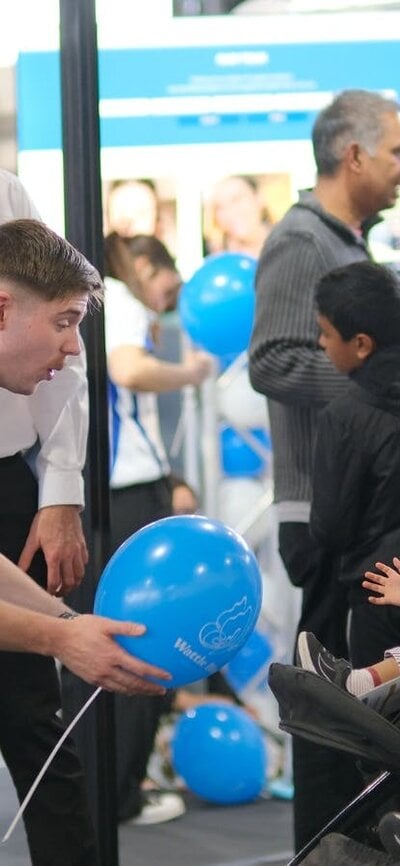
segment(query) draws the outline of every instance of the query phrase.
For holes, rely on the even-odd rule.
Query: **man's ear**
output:
[[[7,292],[3,290],[0,290],[0,330],[4,330],[8,317],[9,312],[12,305],[12,296]]]
[[[348,146],[345,153],[345,160],[350,170],[357,173],[361,172],[363,161],[363,148],[356,142],[351,142]]]
[[[364,333],[360,333],[355,336],[356,346],[356,351],[358,359],[362,361],[366,360],[376,349],[376,343],[373,337]]]

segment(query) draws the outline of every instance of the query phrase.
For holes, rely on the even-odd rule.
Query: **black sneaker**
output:
[[[346,690],[346,682],[352,670],[351,663],[343,659],[338,659],[327,650],[317,639],[312,633],[306,632],[299,633],[296,651],[296,662],[299,667],[311,671],[341,687]]]
[[[400,813],[394,812],[388,812],[380,821],[378,827],[378,831],[381,842],[386,852],[393,856],[399,861],[400,855]]]

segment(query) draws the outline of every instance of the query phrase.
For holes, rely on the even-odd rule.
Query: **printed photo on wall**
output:
[[[176,256],[176,185],[174,180],[170,178],[118,178],[104,182],[103,187],[104,221],[104,231],[106,235],[114,231],[124,237],[132,237],[139,234],[154,235],[163,242],[172,255]]]
[[[242,252],[257,258],[265,240],[273,224],[280,220],[292,203],[292,187],[290,175],[285,173],[257,175],[238,174],[222,177],[203,192],[203,230],[205,255],[221,251]]]
[[[400,10],[400,0],[173,0],[173,16],[179,16],[224,15],[228,14],[239,15],[263,15],[339,13],[391,10]]]

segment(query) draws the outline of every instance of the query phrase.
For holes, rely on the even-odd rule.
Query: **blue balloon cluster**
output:
[[[202,265],[182,288],[179,301],[179,310],[182,326],[195,344],[217,356],[235,356],[247,348],[251,334],[254,316],[255,298],[254,286],[256,266],[256,260],[249,256],[237,253],[220,253],[207,257]]]
[[[227,426],[223,426],[220,431],[221,445],[222,465],[223,471],[226,476],[246,476],[255,477],[260,475],[265,471],[266,465],[266,460],[255,451],[234,428]],[[257,429],[250,429],[249,431],[267,450],[271,451],[271,442],[268,432],[262,428]]]
[[[258,726],[241,708],[219,703],[202,704],[188,711],[178,720],[172,741],[172,759],[175,770],[184,780],[189,788],[200,797],[211,802],[229,805],[249,802],[258,797],[266,783],[267,756],[263,737]]]
[[[198,515],[186,515],[161,519],[143,528],[124,543],[113,555],[103,573],[96,592],[94,613],[116,619],[144,623],[148,629],[140,638],[118,637],[118,641],[133,655],[163,668],[172,674],[172,680],[162,684],[174,687],[204,678],[224,666],[247,640],[256,623],[261,606],[262,580],[256,558],[244,540],[235,532],[223,524]]]

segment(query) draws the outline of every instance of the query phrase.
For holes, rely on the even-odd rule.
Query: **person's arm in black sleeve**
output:
[[[352,437],[346,429],[344,422],[335,416],[334,404],[330,404],[320,415],[314,455],[314,464],[310,530],[313,537],[324,548],[340,553],[346,551],[354,541],[359,521],[360,508],[359,499],[361,468],[361,451],[354,448]]]

